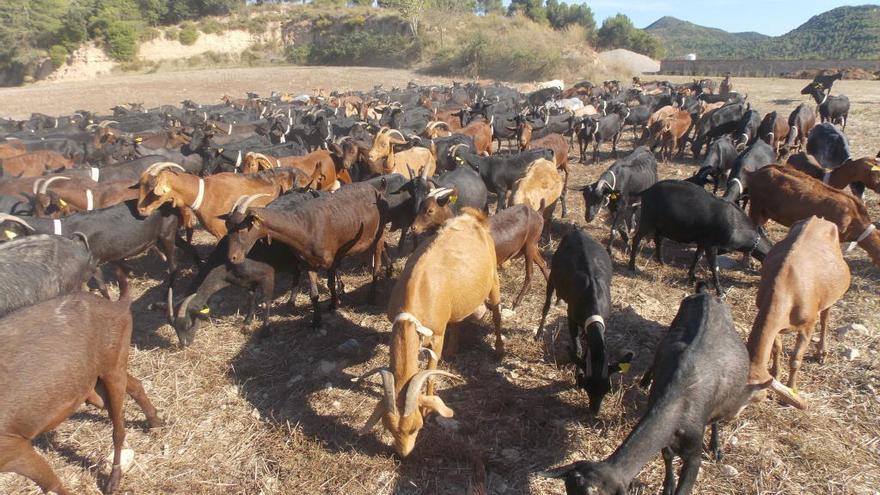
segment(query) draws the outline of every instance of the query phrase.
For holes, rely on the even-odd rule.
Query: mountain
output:
[[[871,59],[880,59],[880,5],[865,5],[853,7],[840,7],[815,16],[799,27],[781,36],[772,37],[753,32],[731,33],[718,29],[701,26],[671,17],[660,18],[644,30],[663,41],[668,58],[681,58],[690,53],[695,53],[700,58],[740,59],[745,58],[778,59],[844,59],[848,58]]]

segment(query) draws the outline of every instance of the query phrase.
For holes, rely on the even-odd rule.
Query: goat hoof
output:
[[[825,364],[827,355],[827,352],[823,351],[817,353],[816,358],[818,363],[821,364]]]
[[[165,421],[159,417],[157,416],[152,418],[148,418],[149,429],[151,430],[161,428],[165,426]]]
[[[111,494],[115,492],[118,488],[120,483],[121,475],[121,470],[120,466],[113,466],[110,477],[105,488],[104,493],[107,494]]]

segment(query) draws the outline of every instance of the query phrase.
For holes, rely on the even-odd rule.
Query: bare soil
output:
[[[636,274],[627,271],[621,245],[616,246],[609,343],[613,355],[629,348],[637,353],[631,371],[615,380],[619,387],[607,397],[598,417],[588,412],[586,395],[575,389],[571,367],[565,364],[565,303],[551,309],[546,341],[533,341],[546,287],[539,274],[520,308],[504,319],[508,355],[500,363],[493,358],[490,324],[463,324],[461,350],[440,365],[464,377],[464,383],[441,382],[439,394],[454,411],[458,429],[453,432],[429,418],[411,457],[401,461],[391,454],[388,436],[378,428],[362,438],[357,433],[380,396],[377,384],[352,385],[350,378],[388,362],[389,328],[383,305],[394,281],[381,280],[379,305],[367,303],[367,260],[351,259],[341,277],[347,288],[342,307],[320,330],[311,330],[307,296],[299,292],[295,311],[287,307],[289,277],[279,276],[269,338],[262,340],[240,331],[245,292],[232,288],[219,293],[211,304],[211,320],[203,325],[190,349],[180,350],[173,330],[147,305],[162,300],[162,266],[152,254],[135,260],[135,331],[130,366],[168,422],[166,427],[147,433],[143,414],[127,400],[127,443],[135,452],[134,464],[123,480],[124,493],[249,494],[563,494],[561,482],[539,478],[534,472],[579,459],[604,459],[623,441],[644,410],[647,394],[636,384],[653,359],[653,349],[691,288],[685,277],[693,248],[668,243],[663,267],[653,259],[653,245],[642,243]],[[876,494],[880,486],[880,323],[877,285],[880,273],[861,249],[847,254],[853,274],[852,288],[832,311],[832,329],[857,321],[868,328],[867,334],[830,335],[828,360],[820,365],[810,355],[802,368],[801,390],[811,405],[805,412],[783,406],[773,399],[752,405],[721,430],[725,456],[721,464],[705,458],[695,494]],[[34,110],[55,113],[81,108],[101,110],[121,102],[172,103],[186,98],[207,101],[248,90],[308,91],[315,86],[344,89],[399,85],[414,76],[402,71],[344,68],[279,68],[121,77],[80,84],[50,84],[0,91],[1,112],[20,116]],[[84,406],[78,414],[38,440],[38,448],[73,493],[97,494],[109,471],[104,459],[111,450],[111,428],[105,413]],[[834,90],[851,96],[853,108],[848,129],[855,155],[877,154],[876,123],[880,117],[880,87],[870,82],[842,81]],[[789,112],[801,101],[802,80],[737,79],[735,84],[759,110]],[[738,331],[745,339],[755,315],[756,271],[727,267],[721,274]],[[605,222],[584,223],[582,198],[571,192],[569,218],[553,220],[553,243],[543,251],[548,260],[562,235],[576,225],[604,243],[609,233]],[[659,454],[635,479],[630,494],[656,494],[662,485],[663,465]],[[600,164],[572,164],[572,188],[591,183],[613,160],[604,145]],[[506,308],[522,283],[524,263],[517,259],[500,272]],[[697,169],[690,155],[658,167],[663,178],[684,178]],[[1,474],[0,493],[35,494],[39,489],[19,476]],[[876,194],[869,191],[865,199],[874,218],[879,217]],[[202,231],[198,238],[202,253],[209,252],[213,239]],[[772,223],[768,226],[773,239],[782,239],[787,229]],[[336,348],[354,338],[359,350],[345,353]],[[631,133],[626,131],[620,152],[631,150]],[[851,362],[842,355],[854,347],[861,355]],[[402,268],[403,258],[396,259],[395,274]],[[794,345],[790,336],[785,342],[786,352]]]

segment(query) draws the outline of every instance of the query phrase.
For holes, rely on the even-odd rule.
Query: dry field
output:
[[[212,301],[211,321],[203,326],[190,349],[180,350],[173,330],[147,305],[164,298],[158,286],[163,270],[152,258],[135,260],[135,332],[130,365],[167,422],[166,427],[147,433],[143,416],[132,401],[127,401],[127,443],[135,453],[134,464],[122,482],[126,493],[235,494],[563,494],[562,482],[535,477],[536,471],[580,459],[603,459],[620,444],[643,412],[647,396],[636,384],[652,360],[654,349],[685,295],[693,291],[685,276],[692,249],[669,243],[666,267],[653,261],[653,244],[643,243],[636,275],[628,272],[619,244],[614,251],[613,311],[608,340],[613,353],[630,348],[637,353],[631,372],[614,381],[620,386],[606,398],[599,416],[590,415],[585,394],[574,389],[573,371],[559,359],[565,346],[564,304],[550,311],[548,333],[557,341],[533,342],[544,296],[544,280],[538,275],[520,309],[504,318],[508,355],[501,363],[493,358],[489,323],[463,325],[461,351],[440,365],[466,378],[464,383],[440,382],[440,395],[456,413],[453,427],[428,420],[411,457],[401,461],[390,454],[389,437],[377,429],[363,437],[357,435],[380,395],[377,383],[352,385],[349,378],[388,362],[389,326],[383,306],[366,304],[368,275],[362,260],[352,260],[341,276],[348,290],[341,309],[319,331],[311,329],[307,297],[300,292],[294,312],[286,306],[289,277],[279,276],[269,338],[260,341],[241,331],[243,291],[227,288]],[[877,494],[880,486],[880,324],[877,285],[880,273],[861,249],[847,254],[853,274],[852,288],[832,312],[832,329],[858,322],[869,328],[867,334],[830,332],[829,357],[823,366],[809,356],[802,369],[801,389],[811,404],[807,412],[785,407],[773,400],[752,405],[722,429],[725,457],[720,465],[705,459],[695,494]],[[0,91],[0,112],[21,115],[33,110],[88,108],[102,109],[129,100],[168,104],[198,95],[207,100],[249,89],[309,90],[313,85],[369,87],[378,82],[397,83],[375,73],[363,81],[352,69],[323,69],[306,82],[295,79],[301,73],[259,69],[247,72],[246,85],[225,74],[211,85],[203,79],[214,73],[178,73],[175,79],[200,79],[190,85],[170,84],[163,73],[154,84],[145,76]],[[72,492],[95,495],[109,472],[104,457],[111,452],[110,425],[105,413],[88,407],[36,442]],[[852,98],[849,134],[856,155],[876,154],[880,144],[875,128],[880,118],[880,84],[843,80],[835,90]],[[762,113],[775,109],[788,114],[801,100],[802,80],[740,79],[734,83]],[[745,339],[756,312],[754,302],[758,273],[730,267],[721,272],[737,327]],[[582,197],[572,192],[568,219],[555,218],[553,244],[544,250],[548,260],[560,237],[575,225],[604,242],[609,228],[601,221],[585,225]],[[635,479],[630,494],[658,494],[664,472],[659,454]],[[591,183],[613,161],[604,147],[600,165],[573,164],[572,187]],[[523,262],[515,260],[500,273],[508,306],[523,280]],[[0,474],[0,493],[31,494],[39,490],[21,477]],[[661,178],[685,178],[697,165],[687,157],[660,168]],[[877,195],[869,191],[866,199],[874,218],[880,218]],[[783,227],[770,223],[770,235],[778,241],[786,234]],[[379,301],[386,299],[394,282],[382,280]],[[210,238],[202,232],[200,251],[208,253]],[[851,362],[842,355],[854,347],[861,355]],[[628,131],[620,149],[625,153],[632,149]],[[404,262],[396,259],[395,274]]]

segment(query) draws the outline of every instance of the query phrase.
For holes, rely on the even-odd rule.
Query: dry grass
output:
[[[130,365],[169,424],[147,434],[142,414],[130,400],[127,404],[128,445],[136,452],[135,465],[122,481],[128,493],[367,494],[461,494],[483,479],[490,494],[561,494],[561,482],[534,477],[535,471],[579,459],[602,459],[616,448],[640,417],[647,395],[634,384],[651,361],[655,345],[683,297],[691,291],[685,273],[691,250],[670,244],[666,267],[652,260],[653,247],[643,243],[636,276],[627,272],[621,250],[615,250],[614,309],[609,338],[612,350],[630,348],[637,353],[631,374],[624,375],[596,418],[588,412],[586,396],[574,389],[571,369],[555,364],[562,342],[550,351],[532,341],[545,291],[540,275],[515,315],[504,320],[509,355],[500,363],[493,360],[488,325],[465,325],[461,352],[441,365],[467,378],[460,386],[441,385],[440,394],[455,413],[461,429],[452,435],[429,419],[412,457],[400,462],[391,455],[387,437],[377,430],[361,439],[356,434],[379,397],[377,385],[352,386],[348,378],[388,361],[389,325],[380,306],[365,305],[367,273],[360,265],[347,268],[342,278],[351,292],[343,298],[344,307],[317,332],[310,329],[305,295],[298,296],[299,309],[291,314],[285,307],[287,278],[279,280],[270,339],[258,341],[240,332],[242,291],[228,288],[212,304],[212,321],[201,329],[192,348],[179,351],[173,331],[145,306],[162,298],[157,282],[162,268],[151,259],[134,264],[144,276],[136,280],[136,328]],[[724,477],[716,463],[705,461],[695,493],[704,494],[873,494],[880,488],[880,355],[877,286],[880,273],[860,249],[847,256],[854,275],[851,289],[832,313],[832,329],[854,321],[866,324],[870,335],[831,335],[829,358],[824,366],[808,358],[802,369],[802,388],[812,407],[803,413],[771,401],[752,405],[722,431],[726,463],[740,471],[736,477]],[[94,495],[107,470],[102,460],[111,451],[110,426],[104,413],[86,408],[37,443],[72,492]],[[880,91],[875,83],[843,81],[837,89],[854,99],[849,132],[856,155],[876,154]],[[736,80],[760,111],[791,111],[799,100],[800,80]],[[757,274],[728,268],[722,275],[737,327],[744,337],[752,323]],[[570,195],[571,216],[554,224],[554,245],[573,222],[604,242],[608,228],[602,222],[584,225],[582,198]],[[659,456],[640,473],[630,493],[657,494],[662,480],[662,463]],[[572,187],[590,183],[612,162],[603,149],[601,165],[573,165]],[[522,261],[515,261],[501,272],[505,301],[510,301],[522,280]],[[38,490],[22,477],[0,474],[0,493],[31,494]],[[685,177],[695,169],[691,159],[660,167],[661,177]],[[565,314],[563,305],[551,311],[547,333],[555,336]],[[350,339],[358,340],[362,352],[344,355],[336,347]],[[331,360],[338,365],[328,376],[318,373],[320,360]],[[841,354],[850,346],[859,349],[862,357],[850,363]],[[877,195],[869,192],[867,201],[874,218],[878,218]],[[786,231],[771,223],[770,234],[779,240]],[[390,292],[391,282],[382,281],[379,301]],[[173,93],[168,102],[183,99]]]

